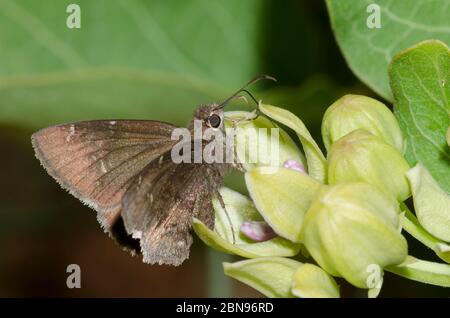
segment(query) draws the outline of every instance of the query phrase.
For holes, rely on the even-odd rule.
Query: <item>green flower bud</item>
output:
[[[332,146],[328,156],[328,184],[334,184],[344,182],[352,182],[363,181],[374,185],[386,193],[394,196],[398,201],[403,201],[410,196],[410,189],[405,174],[409,169],[409,165],[400,153],[393,147],[383,142],[380,138],[369,133],[363,130],[356,130],[337,140]]]
[[[320,183],[306,174],[292,169],[279,168],[276,173],[268,174],[263,172],[262,168],[256,168],[246,173],[245,178],[246,184],[250,195],[257,209],[261,214],[265,220],[277,234],[293,242],[300,243],[300,235],[303,222],[304,216],[310,205],[312,199],[316,191],[319,187]]]
[[[294,273],[292,288],[292,294],[301,298],[339,298],[340,296],[339,288],[332,276],[331,276],[318,266],[311,264],[304,264]]]
[[[313,178],[323,183],[326,181],[326,160],[321,150],[300,118],[285,109],[260,103],[259,106],[259,110],[268,117],[282,124],[296,132],[296,133],[299,138],[306,156],[307,162],[307,173]],[[291,160],[296,158],[287,158]],[[304,161],[302,166],[305,166]]]
[[[234,134],[234,140],[236,144],[236,154],[240,162],[246,170],[250,170],[256,167],[281,167],[286,160],[295,160],[299,162],[303,165],[306,165],[306,159],[295,143],[287,133],[276,125],[266,117],[262,116],[252,119],[253,114],[248,112],[239,111],[225,112],[227,135]],[[252,120],[242,120],[249,117]],[[233,128],[233,121],[236,123]],[[231,129],[235,128],[235,132]]]
[[[264,257],[255,259],[241,261],[234,263],[223,263],[224,271],[225,274],[242,282],[254,288],[266,296],[273,298],[290,298],[294,297],[291,291],[293,277],[296,272],[303,264],[297,261],[290,259],[278,257]]]
[[[387,266],[402,263],[407,255],[407,243],[399,230],[399,207],[396,201],[380,192],[376,187],[366,183],[345,183],[332,186],[322,186],[318,191],[304,220],[302,234],[302,240],[311,255],[322,268],[332,275],[343,277],[352,284],[360,288],[380,289],[382,280],[383,268]]]
[[[250,222],[262,222],[263,219],[254,206],[249,198],[233,190],[223,187],[220,192],[226,207],[226,212],[222,207],[220,203],[217,199],[213,199],[213,204],[215,211],[215,223],[214,230],[210,229],[198,219],[193,219],[193,229],[201,240],[210,247],[222,252],[233,254],[248,258],[253,258],[269,256],[294,256],[300,251],[300,245],[278,236],[272,238],[264,241],[255,241],[248,237],[241,231],[243,224]]]
[[[382,103],[372,98],[360,95],[345,95],[330,106],[325,113],[322,124],[322,135],[325,146],[328,150],[335,141],[349,133],[357,129],[364,129],[377,136],[401,152],[403,151],[403,139],[399,125],[391,111]]]

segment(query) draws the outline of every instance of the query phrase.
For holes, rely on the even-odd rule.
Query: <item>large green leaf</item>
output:
[[[326,0],[333,30],[337,41],[350,68],[362,81],[383,97],[392,101],[392,97],[387,72],[389,63],[395,54],[420,41],[432,38],[439,39],[444,42],[450,43],[450,26],[448,22],[450,15],[450,7],[447,0],[430,0],[426,1],[408,0],[379,0],[375,1],[367,0]],[[381,28],[369,28],[366,23],[372,11],[367,12],[367,8],[372,2],[380,6]]]
[[[65,121],[105,117],[112,118],[152,118],[185,124],[197,104],[222,99],[255,75],[260,61],[256,58],[258,23],[261,17],[263,4],[258,0],[244,1],[237,0],[219,1],[196,0],[192,1],[175,0],[169,1],[119,0],[80,0],[75,2],[81,6],[81,29],[70,29],[66,27],[66,6],[74,1],[66,0],[45,0],[37,1],[15,0],[1,0],[0,8],[0,122],[26,124],[34,127]]]
[[[395,113],[406,140],[406,158],[412,167],[418,162],[422,163],[444,190],[450,193],[450,150],[446,141],[446,133],[450,123],[450,52],[443,42],[436,41],[425,41],[403,52],[394,58],[390,70],[391,84],[395,99]]]

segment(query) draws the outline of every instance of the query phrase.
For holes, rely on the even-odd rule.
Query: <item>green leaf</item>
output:
[[[227,188],[223,187],[220,191],[226,207],[226,213],[223,209],[217,199],[212,200],[216,215],[214,232],[211,230],[198,219],[193,219],[193,227],[195,232],[204,243],[215,249],[226,253],[233,254],[248,258],[252,258],[268,256],[293,256],[299,253],[300,246],[280,237],[276,237],[267,241],[261,242],[255,242],[248,238],[240,232],[241,225],[247,221],[259,221],[263,220],[251,201],[246,196]],[[233,231],[236,242],[233,243]]]
[[[400,124],[403,134],[406,139],[406,151],[405,156],[411,166],[415,166],[419,162],[423,164],[433,177],[447,193],[450,193],[450,149],[447,144],[445,135],[450,124],[450,50],[441,42],[432,40],[421,43],[403,52],[393,59],[390,69],[391,84],[395,97],[395,107],[394,112]]]
[[[326,0],[327,5],[333,31],[342,52],[349,66],[358,78],[384,98],[392,101],[393,97],[389,85],[387,72],[389,63],[395,54],[420,41],[432,38],[439,39],[446,43],[450,43],[450,27],[448,23],[450,12],[450,8],[447,4],[447,0],[418,1],[366,0],[355,1],[351,0]],[[367,27],[367,21],[373,11],[367,9],[370,4],[380,5],[381,28],[371,28]]]
[[[447,141],[447,143],[450,147],[450,126],[448,130],[447,129],[446,139]]]
[[[289,298],[293,297],[291,290],[293,276],[302,263],[289,259],[272,257],[274,258],[259,258],[251,260],[246,260],[233,263],[223,263],[225,274],[238,280],[254,288],[263,294],[268,297],[278,297]]]
[[[0,33],[2,40],[0,55],[0,122],[11,124],[15,123],[36,127],[68,121],[105,118],[139,118],[165,120],[185,125],[197,104],[222,100],[257,73],[260,63],[257,57],[258,31],[257,24],[263,12],[263,3],[256,0],[245,1],[231,0],[223,2],[198,0],[190,1],[177,0],[167,1],[121,0],[117,1],[99,0],[94,1],[80,0],[76,2],[81,8],[81,29],[70,29],[66,27],[66,6],[74,1],[60,0],[27,1],[23,0],[1,0],[0,5]]]
[[[304,124],[299,118],[289,111],[282,108],[269,105],[260,104],[259,107],[262,113],[276,121],[286,126],[296,132],[302,144],[306,156],[308,167],[308,174],[315,179],[323,183],[326,181],[326,160],[322,152]]]
[[[274,173],[265,173],[263,168],[257,168],[245,173],[245,178],[248,190],[255,205],[266,221],[277,234],[294,242],[300,242],[301,232],[304,217],[320,184],[319,182],[313,179],[306,174],[286,168],[280,168]]]
[[[295,272],[293,280],[292,292],[295,296],[303,298],[339,298],[340,296],[339,288],[332,276],[330,275],[321,268],[312,264],[304,264]]]
[[[386,267],[386,270],[406,278],[424,283],[445,287],[450,287],[450,265],[431,262],[418,259],[411,256],[408,256],[405,262],[399,265]]]

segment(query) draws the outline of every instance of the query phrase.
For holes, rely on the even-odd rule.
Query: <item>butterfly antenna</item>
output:
[[[256,99],[249,91],[245,89],[241,89],[241,92],[243,92],[247,93],[249,97],[252,97],[250,98],[254,101],[256,105],[258,105],[258,101]]]
[[[256,100],[251,93],[246,90],[246,88],[261,80],[271,80],[276,82],[277,81],[274,77],[267,75],[263,74],[254,78],[247,83],[233,94],[224,101],[218,105],[215,109],[219,109],[223,108],[226,104],[235,98],[239,93],[244,92],[246,93],[258,104]]]
[[[248,101],[246,97],[243,95],[236,95],[229,101],[234,100],[239,100],[237,99],[243,100],[248,106]],[[216,109],[218,108],[217,106]]]

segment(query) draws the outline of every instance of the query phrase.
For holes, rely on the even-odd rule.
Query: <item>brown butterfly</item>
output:
[[[214,212],[211,199],[216,196],[224,207],[219,191],[226,173],[230,168],[230,163],[175,163],[171,157],[171,149],[178,141],[171,138],[173,130],[178,127],[171,124],[158,121],[142,120],[96,120],[71,123],[53,126],[40,130],[32,135],[32,143],[37,157],[50,175],[64,188],[81,201],[97,211],[97,217],[104,230],[120,244],[133,253],[142,252],[144,263],[178,265],[188,258],[192,239],[190,232],[192,218],[196,217],[212,229],[214,228]],[[196,110],[188,128],[192,132],[194,120],[201,120],[203,128],[215,128],[225,135],[223,107],[243,91],[255,98],[244,88],[262,79],[275,79],[261,74],[220,104],[201,105]]]

